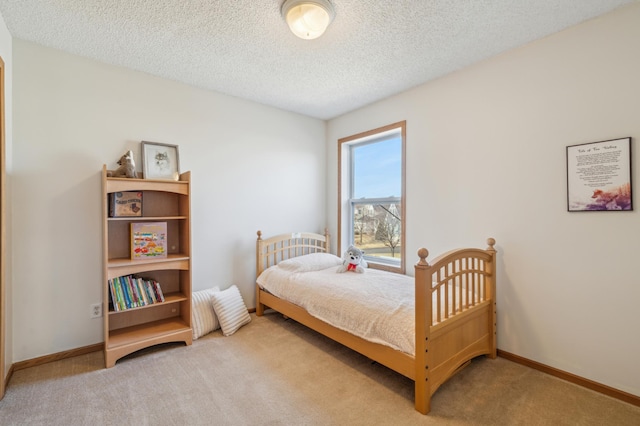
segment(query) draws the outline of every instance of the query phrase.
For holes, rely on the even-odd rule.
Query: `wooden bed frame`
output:
[[[415,409],[424,414],[429,413],[431,395],[449,378],[476,356],[485,355],[496,358],[495,258],[494,239],[488,238],[488,249],[466,248],[449,251],[434,259],[431,263],[427,262],[428,251],[424,248],[418,250],[419,261],[415,265],[415,314],[416,320],[415,357],[383,345],[370,342],[328,324],[310,315],[302,308],[264,291],[257,285],[256,314],[261,317],[266,309],[270,308],[326,336],[415,381]],[[262,240],[262,232],[258,231],[256,258],[257,277],[267,268],[289,258],[316,252],[330,252],[330,234],[302,233],[283,234]],[[449,302],[453,300],[459,300],[461,309],[450,313]],[[434,296],[438,302],[432,303]]]

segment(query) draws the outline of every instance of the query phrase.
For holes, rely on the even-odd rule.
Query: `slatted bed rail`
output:
[[[324,253],[329,251],[329,234],[326,228],[325,233],[323,238],[319,238],[318,234],[298,232],[294,233],[278,235],[267,239],[262,239],[262,231],[257,231],[258,236],[257,241],[258,263],[263,263],[257,265],[257,270],[261,271],[284,260],[312,253]]]
[[[489,270],[490,254],[481,250],[475,251],[467,250],[463,253],[455,252],[438,259],[440,267],[434,270],[432,291],[435,304],[432,309],[434,321],[432,325],[437,324],[452,316],[465,311],[486,300],[490,291],[487,287],[490,283],[491,270]]]

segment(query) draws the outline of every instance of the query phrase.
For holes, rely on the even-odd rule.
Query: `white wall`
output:
[[[407,252],[411,264],[417,261],[416,249],[424,245],[434,255],[459,246],[485,246],[486,237],[496,237],[499,256],[498,285],[498,348],[636,395],[640,395],[640,341],[638,329],[640,322],[640,281],[636,267],[640,250],[640,182],[638,178],[640,123],[639,115],[640,83],[640,4],[633,5],[333,120],[328,123],[328,219],[332,230],[337,228],[337,139],[401,120],[407,119]],[[633,173],[635,212],[568,213],[566,203],[566,146],[632,136]]]
[[[12,148],[12,83],[13,79],[12,64],[12,38],[6,26],[2,15],[0,15],[0,55],[4,61],[5,73],[4,89],[5,93],[5,120],[4,124],[5,128],[5,157],[6,177],[5,188],[6,192],[5,197],[7,204],[10,199],[11,190]],[[7,207],[5,211],[6,247],[8,252],[6,256],[5,273],[5,297],[4,306],[0,310],[4,309],[5,333],[5,347],[4,360],[5,368],[0,370],[7,374],[12,363],[12,312],[10,300],[12,296],[11,263],[11,252],[10,247],[12,231],[11,228],[11,210]],[[5,380],[4,375],[0,380]]]
[[[104,162],[110,169],[125,150],[132,149],[139,161],[141,139],[179,145],[181,171],[192,170],[192,216],[193,290],[238,284],[249,308],[254,306],[256,230],[260,229],[267,235],[306,229],[321,231],[325,223],[325,122],[74,56],[16,39],[14,46],[14,195],[11,201],[14,214],[14,262],[13,320],[13,362],[104,341],[101,320],[89,319],[89,305],[101,301],[102,265],[100,174]]]

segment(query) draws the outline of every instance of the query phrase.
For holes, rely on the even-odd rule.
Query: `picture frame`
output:
[[[567,208],[569,212],[604,211],[633,211],[633,204],[631,175],[631,137],[567,146],[566,150],[567,160]]]
[[[180,171],[179,162],[179,150],[177,145],[145,141],[142,141],[141,152],[141,159],[144,179],[175,180],[179,180]]]

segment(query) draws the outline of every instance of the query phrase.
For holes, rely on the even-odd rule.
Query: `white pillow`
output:
[[[212,287],[214,288],[192,292],[192,323],[193,339],[195,340],[221,327],[215,314],[212,303],[212,297],[215,292],[219,292],[219,287]]]
[[[222,291],[213,292],[212,301],[215,312],[219,320],[223,335],[228,336],[233,334],[240,328],[251,321],[247,308],[237,287],[234,285]]]
[[[305,272],[316,271],[340,265],[342,264],[342,259],[330,253],[313,253],[288,259],[277,264],[277,266],[286,270],[293,272]]]

